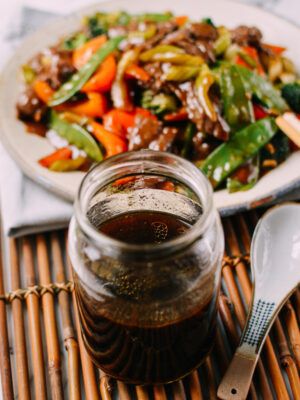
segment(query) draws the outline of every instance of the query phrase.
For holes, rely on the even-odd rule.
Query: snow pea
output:
[[[279,91],[264,77],[260,76],[254,72],[244,67],[240,66],[235,66],[240,75],[246,88],[246,91],[254,95],[268,108],[273,110],[274,112],[281,113],[288,110],[288,105],[282,97]]]
[[[70,123],[62,119],[57,113],[52,110],[50,117],[50,128],[57,132],[57,134],[66,139],[69,143],[74,145],[78,148],[84,150],[87,155],[93,160],[98,162],[102,160],[102,154],[98,145],[94,138],[93,138],[89,132],[79,125],[75,123]]]
[[[159,45],[155,47],[140,54],[140,60],[143,62],[155,61],[162,62],[167,62],[181,65],[198,66],[202,65],[205,62],[201,56],[197,56],[186,54],[184,50],[176,46],[170,45]]]
[[[240,75],[239,71],[235,65],[226,65],[221,68],[220,84],[222,97],[223,98],[225,119],[234,132],[251,123],[254,122],[254,116],[253,107],[246,90],[246,87]]]
[[[260,120],[235,133],[229,140],[218,147],[208,156],[201,167],[202,171],[209,179],[214,187],[216,187],[226,178],[241,165],[256,154],[262,146],[269,142],[278,130],[274,118],[269,117]]]
[[[194,136],[196,132],[196,128],[194,123],[190,122],[189,122],[186,127],[184,133],[184,142],[183,147],[181,151],[181,156],[186,158],[189,154],[192,146],[192,141]]]
[[[99,66],[104,59],[115,50],[116,50],[119,44],[124,38],[119,36],[111,39],[105,43],[103,45],[97,52],[95,52],[88,62],[76,73],[65,83],[55,92],[52,98],[48,103],[49,106],[55,106],[63,103],[68,100],[78,91],[79,91]]]
[[[199,71],[199,67],[198,66],[186,65],[181,65],[177,66],[172,64],[162,76],[163,81],[170,81],[183,82],[191,79],[198,75]]]
[[[51,164],[52,165],[48,168],[52,171],[59,172],[66,172],[75,171],[79,169],[84,163],[87,159],[84,157],[79,157],[75,159],[62,160],[58,160]]]

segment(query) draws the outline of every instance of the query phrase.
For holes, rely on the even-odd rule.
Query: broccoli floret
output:
[[[297,113],[300,113],[300,84],[297,82],[293,83],[287,84],[282,88],[282,96],[286,101],[293,111]]]
[[[141,106],[144,108],[151,110],[153,113],[158,114],[175,111],[177,108],[177,101],[175,97],[171,95],[163,93],[161,93],[154,95],[154,93],[150,90],[146,90],[142,95],[141,102]]]
[[[130,22],[131,16],[127,13],[122,11],[115,13],[105,13],[97,12],[94,16],[86,18],[86,24],[88,28],[90,35],[94,37],[107,33],[110,27],[115,26],[121,26],[119,25],[126,26]]]

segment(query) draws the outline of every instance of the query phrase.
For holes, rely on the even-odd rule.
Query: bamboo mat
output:
[[[216,389],[237,344],[246,319],[247,307],[251,299],[251,278],[248,253],[249,255],[251,235],[258,219],[257,212],[250,212],[223,220],[226,240],[226,252],[223,263],[222,276],[222,290],[219,300],[218,332],[215,345],[211,354],[200,368],[181,381],[170,385],[149,387],[136,387],[115,381],[94,368],[84,349],[81,338],[78,334],[78,315],[74,303],[73,285],[70,281],[70,273],[65,251],[65,232],[61,231],[10,240],[10,264],[3,275],[3,265],[0,265],[0,365],[3,394],[3,399],[67,399],[108,400],[112,399],[129,400],[189,400],[216,399]],[[298,290],[283,308],[266,342],[256,370],[249,397],[253,399],[300,399],[300,335],[299,331],[300,313],[300,291]]]

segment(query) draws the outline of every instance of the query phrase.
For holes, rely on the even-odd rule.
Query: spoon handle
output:
[[[247,321],[242,338],[228,369],[219,386],[217,396],[223,400],[242,400],[246,399],[249,390],[253,375],[259,356],[261,349],[271,325],[279,310],[279,308],[275,308],[275,303],[259,299],[254,302]]]

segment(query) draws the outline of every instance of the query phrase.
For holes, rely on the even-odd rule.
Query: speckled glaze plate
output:
[[[48,140],[25,132],[24,126],[16,117],[15,105],[20,91],[21,83],[21,77],[20,66],[42,49],[57,42],[59,38],[72,32],[79,28],[83,15],[91,14],[98,10],[109,11],[125,10],[134,13],[138,13],[147,11],[156,12],[170,10],[177,14],[189,15],[193,19],[211,16],[216,23],[232,27],[242,24],[255,25],[262,30],[266,41],[288,47],[288,56],[292,58],[299,69],[300,65],[300,29],[288,22],[257,8],[232,1],[222,0],[153,0],[149,2],[143,2],[139,0],[112,0],[80,10],[76,13],[59,19],[40,30],[26,39],[6,65],[1,76],[0,89],[0,115],[1,131],[0,136],[2,141],[11,155],[29,177],[59,195],[71,201],[74,199],[79,185],[84,175],[82,172],[59,173],[50,171],[38,165],[37,160],[54,150]],[[300,185],[300,152],[296,152],[289,157],[287,161],[261,179],[255,187],[249,191],[230,194],[225,190],[217,191],[214,196],[216,205],[223,215],[251,208],[275,199],[286,192]]]

